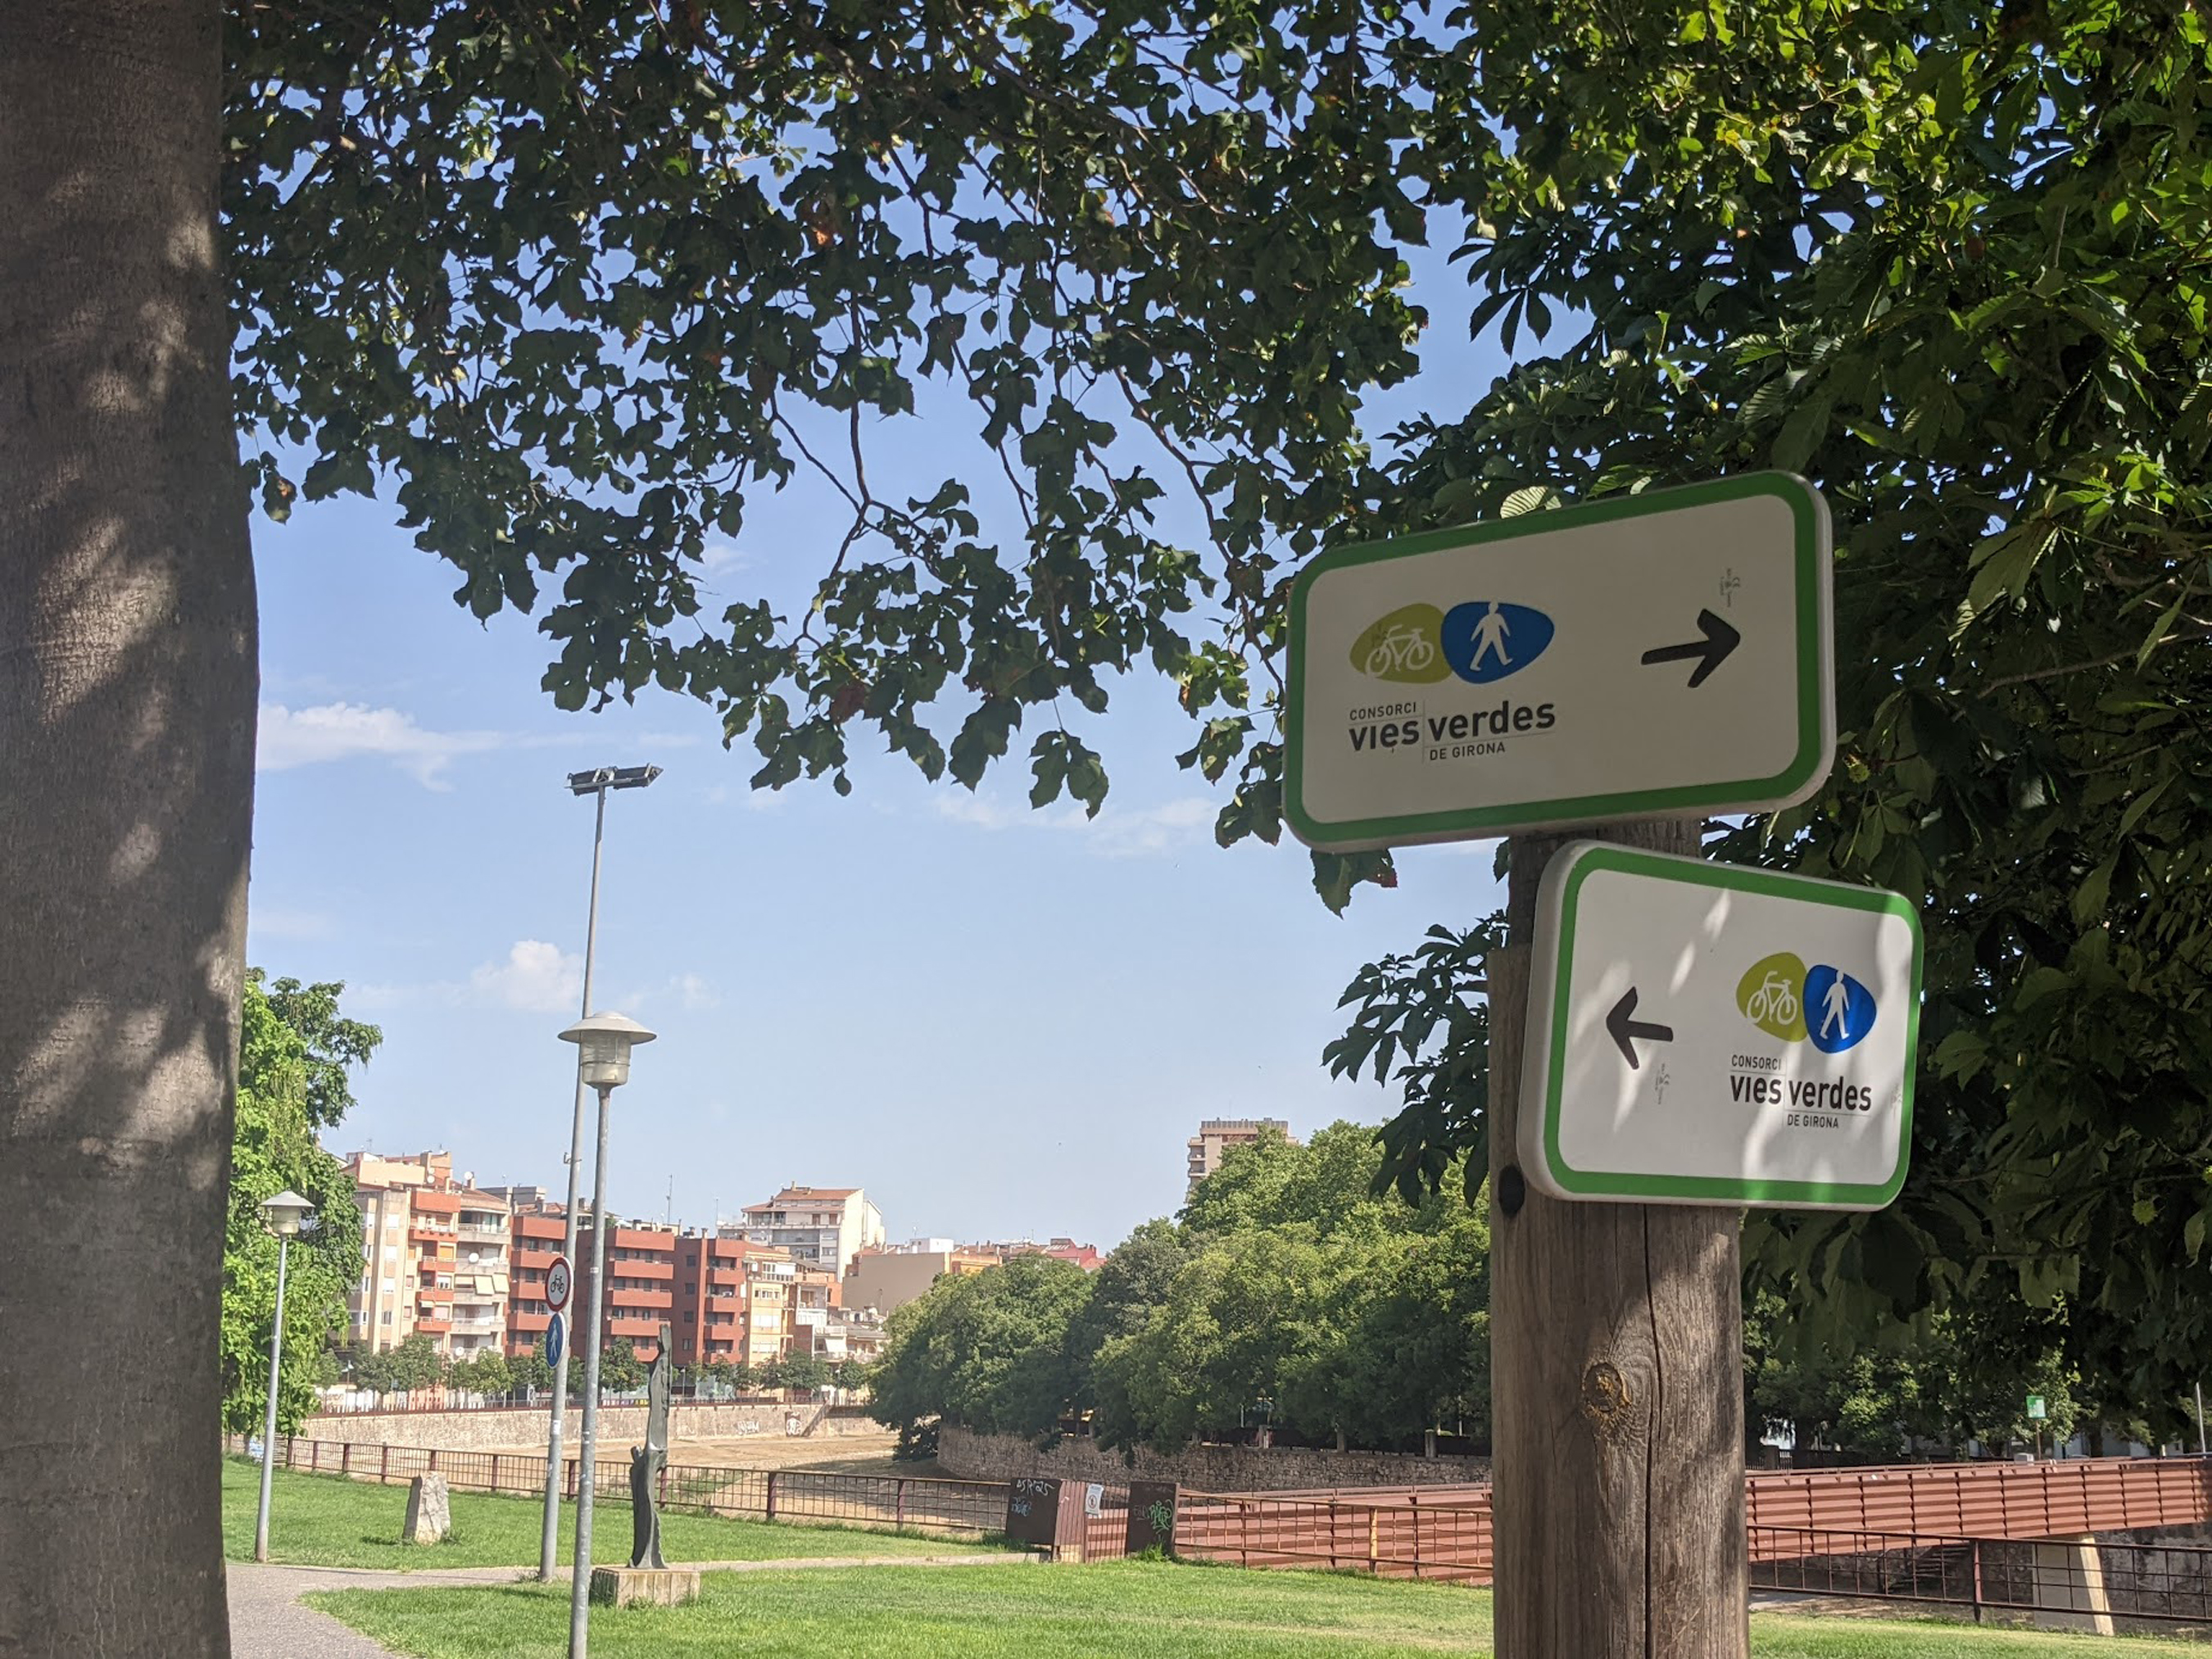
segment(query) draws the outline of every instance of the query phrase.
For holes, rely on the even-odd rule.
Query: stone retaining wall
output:
[[[523,1407],[466,1410],[319,1414],[310,1418],[301,1427],[300,1437],[324,1442],[392,1445],[444,1450],[471,1450],[544,1445],[550,1408]],[[819,1407],[672,1402],[670,1413],[671,1462],[683,1462],[675,1448],[688,1441],[745,1437],[785,1438],[787,1413],[795,1412],[802,1426],[812,1421]],[[641,1441],[647,1413],[642,1406],[602,1407],[597,1417],[601,1451]],[[573,1455],[582,1434],[580,1408],[573,1405],[565,1411],[563,1431],[564,1455]]]
[[[1478,1483],[1490,1480],[1489,1459],[1318,1449],[1200,1445],[1167,1455],[1139,1449],[1134,1464],[1086,1439],[1068,1438],[1044,1453],[1024,1437],[980,1434],[949,1425],[940,1430],[938,1463],[941,1474],[960,1479],[1003,1480],[1023,1475],[1055,1476],[1066,1480],[1124,1486],[1133,1479],[1170,1481],[1201,1492],[1247,1492]]]

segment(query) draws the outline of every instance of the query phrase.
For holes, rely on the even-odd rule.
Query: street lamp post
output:
[[[569,1659],[586,1659],[596,1446],[608,1223],[605,1200],[611,1094],[628,1079],[632,1048],[654,1039],[655,1033],[618,1013],[587,1017],[562,1033],[562,1039],[579,1044],[579,1077],[598,1092],[599,1108],[592,1212],[593,1216],[592,1267],[583,1346],[585,1369],[575,1544],[572,1571]]]
[[[646,787],[662,774],[660,768],[647,766],[623,768],[604,767],[571,774],[566,781],[573,794],[596,796],[595,823],[580,1017],[589,1017],[591,1007],[602,844],[608,790]],[[550,1583],[556,1571],[564,1415],[567,1401],[567,1364],[565,1356],[554,1370],[538,1578]],[[573,1275],[579,1238],[578,1191],[587,1088],[579,1062],[568,1160],[564,1252]]]
[[[313,1202],[288,1189],[264,1201],[260,1206],[268,1228],[280,1241],[279,1268],[270,1349],[270,1373],[263,1442],[253,1559],[259,1563],[268,1560],[268,1534],[277,1410],[288,1253],[290,1239],[300,1232],[305,1218],[314,1209]]]

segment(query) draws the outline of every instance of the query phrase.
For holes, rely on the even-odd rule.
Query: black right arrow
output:
[[[1649,1042],[1673,1042],[1674,1033],[1670,1026],[1636,1021],[1632,1018],[1638,1001],[1638,993],[1632,986],[1607,1016],[1606,1027],[1632,1069],[1640,1069],[1640,1060],[1631,1039],[1640,1038]]]
[[[1698,665],[1686,682],[1692,690],[1700,685],[1740,643],[1741,635],[1727,622],[1709,610],[1701,610],[1696,621],[1705,636],[1702,641],[1651,649],[1642,654],[1641,662],[1647,665],[1697,659]]]

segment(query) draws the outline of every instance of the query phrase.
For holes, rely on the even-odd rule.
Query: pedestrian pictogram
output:
[[[1565,1198],[1844,1208],[1878,1208],[1893,1198],[1906,1170],[1920,967],[1920,931],[1910,905],[1892,893],[1579,841],[1554,854],[1540,887],[1520,1100],[1520,1154],[1524,1172],[1540,1189]]]
[[[1286,705],[1285,817],[1309,845],[1343,849],[1469,838],[1656,815],[1770,810],[1804,799],[1825,780],[1834,754],[1828,518],[1818,493],[1794,476],[1763,474],[1328,551],[1311,562],[1293,585]]]

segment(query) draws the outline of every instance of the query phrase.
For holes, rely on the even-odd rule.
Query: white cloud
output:
[[[518,1011],[555,1013],[575,1008],[580,1002],[582,978],[581,955],[562,951],[554,944],[526,939],[514,945],[505,963],[481,964],[471,973],[470,989],[478,995]]]
[[[720,994],[711,983],[696,974],[686,973],[672,977],[669,988],[686,1011],[709,1009],[720,1006]]]
[[[947,789],[933,798],[939,816],[993,833],[1018,828],[1077,832],[1096,855],[1115,858],[1148,856],[1168,853],[1207,836],[1219,810],[1217,802],[1202,796],[1186,797],[1142,808],[1123,809],[1109,802],[1095,819],[1086,816],[1079,804],[1065,803],[1041,810],[1030,809],[1024,803],[1005,797]]]
[[[429,788],[442,788],[444,770],[456,756],[491,750],[503,742],[499,733],[485,732],[439,732],[421,728],[410,715],[395,708],[337,702],[292,710],[281,704],[264,704],[259,712],[257,769],[266,773],[365,756],[387,758]]]
[[[1097,850],[1105,857],[1144,856],[1169,851],[1200,839],[1208,839],[1219,810],[1218,803],[1203,797],[1188,797],[1118,815],[1109,805],[1091,826]]]

